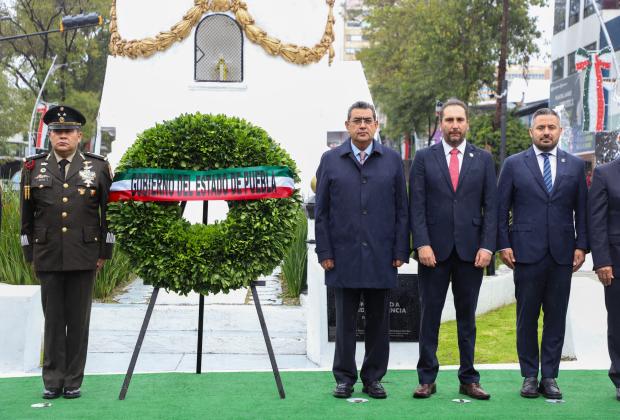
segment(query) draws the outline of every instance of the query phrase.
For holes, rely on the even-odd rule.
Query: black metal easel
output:
[[[255,306],[271,364],[279,395],[281,399],[285,399],[285,393],[269,335],[256,288],[257,284],[261,286],[265,285],[265,281],[252,281],[250,286]],[[126,396],[128,389],[143,342],[159,291],[159,287],[155,287],[152,292],[151,298],[146,313],[132,356],[119,396],[119,400],[124,400]],[[199,301],[198,335],[197,346],[197,355],[196,374],[202,374],[202,352],[203,336],[204,314],[204,295],[200,294]],[[208,224],[208,201],[203,201],[203,224]],[[183,202],[181,206],[184,213],[186,202]]]

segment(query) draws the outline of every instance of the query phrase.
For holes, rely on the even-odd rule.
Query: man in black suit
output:
[[[498,246],[502,261],[514,271],[515,294],[517,303],[517,349],[522,375],[524,379],[520,393],[523,398],[537,398],[541,392],[548,399],[562,399],[562,394],[556,381],[558,375],[565,330],[565,322],[570,292],[572,273],[578,270],[583,263],[588,246],[586,222],[587,191],[584,161],[561,150],[557,146],[562,131],[558,115],[551,109],[544,108],[534,112],[530,130],[533,145],[527,150],[509,157],[505,162],[499,178]],[[538,323],[541,307],[544,313],[544,325],[540,351],[538,345]],[[541,381],[537,383],[540,363]],[[508,223],[512,210],[512,224]]]
[[[608,349],[611,360],[611,366],[608,374],[616,389],[616,397],[620,402],[620,282],[614,278],[620,275],[620,157],[611,162],[596,167],[593,174],[588,203],[588,228],[593,260],[593,267],[599,279],[604,286],[606,308],[608,313]]]
[[[443,105],[440,115],[443,138],[442,142],[416,152],[410,176],[410,224],[413,236],[413,245],[419,261],[419,288],[421,308],[421,320],[419,346],[420,355],[417,367],[419,379],[419,385],[414,392],[414,398],[429,398],[436,390],[435,381],[439,366],[436,355],[441,316],[448,288],[451,282],[457,319],[460,366],[458,374],[460,382],[460,392],[476,399],[489,399],[490,395],[480,386],[480,375],[474,367],[474,352],[476,335],[475,314],[484,269],[490,262],[495,249],[497,220],[497,192],[494,162],[490,153],[474,146],[465,140],[468,127],[468,110],[466,104],[456,99],[450,99]]]

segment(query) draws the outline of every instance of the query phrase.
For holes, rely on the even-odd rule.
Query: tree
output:
[[[449,0],[435,1],[413,0],[366,0],[369,10],[367,35],[371,46],[359,54],[368,78],[374,99],[387,116],[388,124],[385,131],[391,136],[396,137],[414,130],[424,133],[429,117],[434,115],[434,101],[455,97],[471,102],[476,102],[478,90],[485,85],[493,87],[500,47],[500,37],[499,30],[502,15],[501,0]],[[533,40],[540,35],[535,26],[535,21],[527,15],[529,6],[542,4],[545,0],[511,0],[507,50],[509,63],[527,63],[528,57],[537,51]]]
[[[470,128],[467,137],[467,141],[492,153],[494,157],[497,169],[499,169],[499,150],[501,137],[500,132],[493,127],[494,113],[486,113],[484,114],[476,114],[470,115],[469,124]],[[506,155],[508,156],[527,149],[531,145],[532,141],[529,135],[528,128],[520,119],[509,112],[507,115],[507,134]]]
[[[29,120],[32,107],[54,56],[57,55],[57,64],[61,65],[48,81],[42,95],[43,101],[69,103],[80,108],[90,122],[84,128],[86,139],[92,133],[99,104],[105,71],[109,33],[103,27],[92,27],[9,41],[0,42],[0,65],[14,87],[20,90],[29,92],[30,110],[25,111]],[[78,14],[84,12],[97,12],[106,17],[109,13],[110,2],[106,0],[57,0],[53,2],[32,0],[14,0],[4,11],[7,16],[0,25],[0,36],[31,33],[58,29],[63,16]]]
[[[4,140],[9,137],[19,132],[26,124],[25,114],[24,112],[26,108],[24,95],[20,90],[10,85],[7,80],[5,75],[0,72],[0,140]],[[5,154],[1,152],[0,154]]]

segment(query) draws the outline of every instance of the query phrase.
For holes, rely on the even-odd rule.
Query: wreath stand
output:
[[[265,321],[256,287],[258,285],[262,286],[266,283],[263,281],[252,281],[250,285],[253,299],[263,334],[273,372],[279,395],[281,399],[285,399],[285,393]],[[119,396],[119,400],[125,399],[137,360],[155,304],[159,291],[159,287],[155,287],[152,292],[151,298],[144,319],[121,390]],[[196,374],[201,374],[202,370],[202,355],[204,312],[204,295],[200,294],[199,299],[198,335],[197,342],[197,355]],[[208,224],[208,201],[203,201],[203,224]],[[182,202],[182,209],[184,212],[186,202]]]

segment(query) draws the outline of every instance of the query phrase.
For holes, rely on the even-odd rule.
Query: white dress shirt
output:
[[[552,183],[554,186],[556,177],[557,167],[557,149],[558,151],[557,144],[552,150],[548,152],[550,156],[548,156],[551,169]],[[538,163],[541,173],[544,178],[544,158],[542,155],[543,151],[541,151],[536,145],[532,145],[537,158]]]
[[[466,140],[462,140],[464,141],[456,148],[460,151],[457,155],[459,164],[459,174],[461,169],[466,146]],[[451,157],[450,152],[452,151],[453,147],[448,144],[443,138],[442,140],[442,144],[448,167],[449,169],[450,163],[450,159]]]

